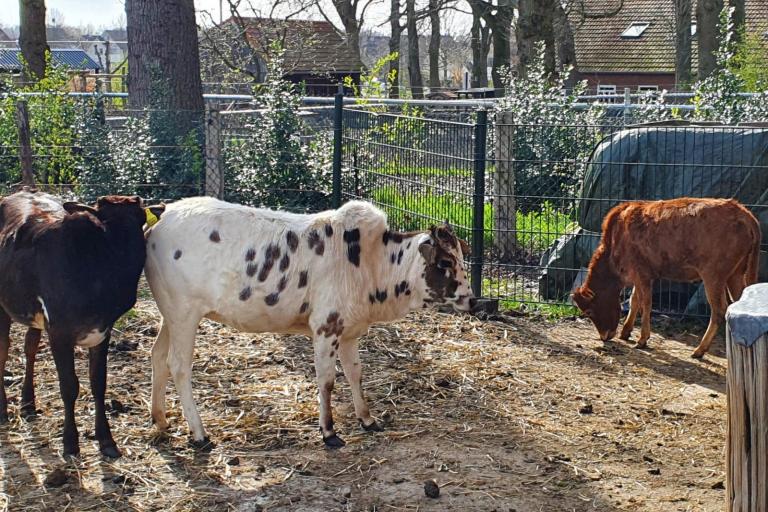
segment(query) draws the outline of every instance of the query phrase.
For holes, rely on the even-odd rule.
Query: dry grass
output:
[[[366,390],[374,415],[387,425],[386,433],[368,434],[357,429],[348,388],[339,370],[334,398],[336,426],[348,445],[338,452],[323,449],[318,431],[311,344],[301,336],[246,335],[207,321],[200,327],[194,376],[196,394],[205,425],[218,446],[210,454],[198,453],[187,446],[187,429],[172,385],[169,395],[170,433],[157,437],[149,421],[150,350],[158,315],[150,299],[143,299],[114,338],[137,348],[110,353],[108,398],[123,402],[128,411],[111,415],[111,428],[124,456],[116,461],[102,460],[92,439],[93,411],[88,385],[85,352],[77,355],[82,394],[76,406],[83,450],[79,460],[65,462],[60,458],[62,411],[53,363],[47,348],[40,354],[37,383],[39,416],[33,423],[19,420],[17,412],[23,358],[19,331],[15,331],[8,388],[14,420],[0,429],[0,508],[20,510],[485,510],[722,510],[725,431],[724,360],[721,353],[698,363],[688,357],[696,338],[686,333],[675,333],[676,342],[654,334],[649,351],[640,351],[620,342],[603,347],[590,326],[581,321],[553,323],[520,319],[498,323],[438,313],[418,313],[397,324],[373,327],[362,343]],[[69,473],[68,483],[58,488],[45,487],[43,480],[57,467]],[[424,496],[423,481],[435,478],[442,492],[437,501]]]

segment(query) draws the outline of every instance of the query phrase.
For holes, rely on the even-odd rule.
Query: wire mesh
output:
[[[482,209],[483,215],[481,272],[481,294],[512,307],[522,304],[570,304],[570,292],[583,281],[587,264],[599,242],[601,220],[611,207],[628,200],[651,200],[681,197],[734,197],[749,207],[759,218],[768,212],[768,129],[751,127],[672,125],[627,126],[625,116],[606,116],[598,125],[516,124],[512,114],[498,113],[489,123]],[[463,239],[471,240],[473,223],[473,182],[477,166],[474,160],[476,116],[471,113],[398,113],[389,109],[345,108],[343,114],[342,199],[365,198],[386,211],[394,229],[423,229],[436,222],[449,221]],[[659,281],[654,284],[653,309],[671,314],[708,315],[703,288],[696,284]]]

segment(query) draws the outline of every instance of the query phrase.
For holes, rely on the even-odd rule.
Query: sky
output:
[[[58,11],[63,17],[63,21],[59,20],[63,25],[80,26],[92,25],[95,29],[103,27],[111,27],[119,25],[125,18],[125,0],[45,0],[49,18],[52,11]],[[380,0],[367,11],[365,28],[375,28],[386,20],[389,2]],[[18,9],[15,5],[12,9],[0,9],[0,26],[16,26],[19,22]],[[220,0],[194,0],[196,10],[210,12],[218,22]],[[272,0],[251,0],[254,6],[264,5],[264,11],[267,13]],[[227,16],[227,1],[223,0],[225,19]],[[388,27],[384,26],[376,31],[388,31]],[[10,0],[6,0],[5,4],[11,4]],[[315,15],[316,19],[322,19]]]

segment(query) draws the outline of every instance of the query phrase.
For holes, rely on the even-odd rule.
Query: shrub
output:
[[[309,144],[302,143],[301,137],[303,126],[299,116],[300,98],[297,93],[296,86],[283,78],[282,52],[275,52],[278,56],[269,61],[267,80],[261,87],[257,101],[263,112],[255,121],[244,126],[253,135],[234,139],[225,152],[226,178],[228,185],[226,191],[227,199],[250,205],[283,208],[302,211],[323,209],[330,206],[331,173],[329,164],[331,156],[330,142],[319,137]]]

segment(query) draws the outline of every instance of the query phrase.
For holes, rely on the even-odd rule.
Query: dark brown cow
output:
[[[644,347],[650,335],[651,287],[653,279],[666,279],[687,282],[702,280],[711,309],[709,326],[692,356],[700,359],[707,351],[725,313],[729,292],[731,300],[737,301],[745,287],[756,282],[761,235],[758,221],[749,211],[735,200],[682,198],[673,200],[630,202],[618,205],[609,211],[603,222],[601,243],[592,257],[585,282],[573,295],[574,302],[594,323],[603,341],[610,340],[615,334],[620,315],[620,293],[624,287],[634,285],[628,314],[619,337],[628,341],[638,312],[642,310],[642,324],[638,347]]]
[[[108,344],[113,323],[135,304],[138,281],[145,261],[145,242],[142,227],[147,219],[139,197],[108,196],[99,199],[95,208],[76,203],[62,203],[52,195],[24,191],[0,200],[0,376],[4,370],[10,342],[9,332],[12,321],[30,326],[26,339],[27,367],[22,397],[22,413],[34,414],[33,364],[42,328],[47,330],[52,354],[56,365],[65,412],[63,438],[65,456],[79,454],[78,434],[74,419],[74,403],[80,390],[74,366],[74,346],[89,348],[89,375],[95,403],[95,435],[103,454],[112,457],[121,456],[111,435],[105,412],[106,368]],[[8,420],[5,388],[0,382],[0,424]]]

